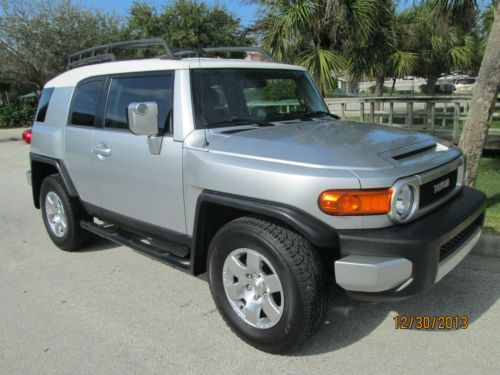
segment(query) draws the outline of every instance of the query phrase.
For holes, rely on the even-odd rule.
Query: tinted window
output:
[[[128,129],[128,105],[133,102],[156,102],[158,106],[158,115],[159,131],[162,132],[168,131],[169,116],[172,110],[173,100],[173,75],[156,75],[154,76],[128,77],[119,77],[112,80],[108,98],[105,119],[105,126],[109,128],[124,129]]]
[[[102,81],[91,81],[82,84],[77,87],[74,97],[70,124],[76,125],[89,126],[94,126],[95,119],[97,111],[97,107],[101,89]]]
[[[54,88],[47,88],[42,91],[42,93],[38,105],[38,107],[35,121],[40,122],[44,122],[45,120],[46,115],[49,103],[50,100],[54,90]]]
[[[458,79],[456,82],[456,84],[473,84],[475,83],[475,79]]]

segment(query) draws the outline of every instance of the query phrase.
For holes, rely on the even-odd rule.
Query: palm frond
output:
[[[354,24],[357,34],[358,32],[363,39],[368,39],[371,33],[377,30],[378,23],[379,19],[383,17],[383,13],[389,11],[386,5],[382,1],[376,0],[353,0],[351,3],[351,7]]]
[[[304,0],[297,0],[292,2],[274,1],[268,1],[264,2],[268,5],[264,23],[266,27],[263,40],[263,47],[271,52],[278,61],[295,62],[297,55],[299,49],[305,45],[310,37],[310,32],[307,27],[312,21],[318,8],[317,4],[313,2]]]
[[[418,62],[418,54],[414,52],[404,51],[396,51],[389,57],[389,64],[391,65],[391,69],[393,73],[393,76],[398,77],[402,77],[411,73]]]
[[[306,52],[300,62],[301,65],[308,69],[314,79],[322,92],[330,91],[335,85],[335,80],[332,73],[339,75],[347,66],[347,63],[341,55],[333,51],[320,48],[319,46]]]
[[[427,0],[432,6],[440,8],[446,12],[453,14],[468,14],[476,9],[478,5],[478,0]]]
[[[450,61],[450,65],[456,68],[461,69],[466,69],[470,67],[473,61],[475,55],[474,38],[470,35],[466,35],[463,39],[463,44],[459,45],[454,45],[449,49],[447,57]]]

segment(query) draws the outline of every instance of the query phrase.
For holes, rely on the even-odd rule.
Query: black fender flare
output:
[[[257,215],[272,218],[284,223],[304,237],[316,247],[321,248],[338,248],[339,243],[337,231],[332,227],[304,211],[294,207],[279,203],[208,190],[204,190],[199,196],[197,202],[192,243],[191,266],[194,274],[201,273],[205,266],[206,259],[205,257],[207,249],[203,249],[203,243],[204,229],[202,223],[202,217],[204,214],[204,204],[209,203],[240,210]]]
[[[61,177],[70,196],[79,197],[78,193],[71,179],[63,161],[59,159],[54,158],[30,152],[30,158],[31,174],[32,186],[33,200],[36,208],[40,208],[39,196],[41,183],[46,176],[44,172],[37,166],[37,163],[53,166]]]

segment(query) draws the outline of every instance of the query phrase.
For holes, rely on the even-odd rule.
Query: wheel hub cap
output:
[[[61,238],[66,234],[67,228],[67,219],[62,202],[58,196],[55,192],[50,191],[46,196],[45,201],[45,208],[47,220],[51,231],[56,237]]]
[[[283,313],[284,303],[284,298],[282,286],[278,275],[267,258],[255,251],[250,249],[237,249],[230,253],[226,259],[223,268],[223,283],[226,295],[232,307],[238,315],[242,319],[251,326],[262,329],[270,328],[278,323]]]

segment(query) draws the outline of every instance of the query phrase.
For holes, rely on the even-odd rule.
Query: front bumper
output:
[[[376,301],[386,301],[406,298],[429,289],[457,265],[471,250],[479,239],[486,206],[486,198],[484,194],[476,190],[464,187],[460,193],[442,207],[411,223],[382,229],[360,230],[344,230],[338,232],[339,238],[341,258],[335,262],[335,275],[337,283],[357,299]]]

